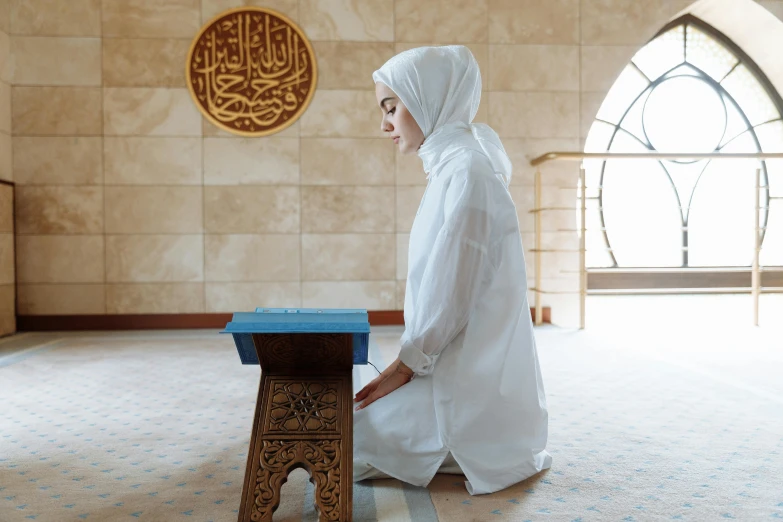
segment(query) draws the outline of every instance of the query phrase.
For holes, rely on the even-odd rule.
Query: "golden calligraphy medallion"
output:
[[[295,122],[304,113],[312,98],[317,84],[317,69],[314,52],[311,45],[299,27],[283,15],[269,9],[256,7],[243,7],[224,12],[204,26],[193,42],[188,55],[186,73],[188,87],[198,108],[212,123],[229,132],[245,136],[265,136],[281,131]]]

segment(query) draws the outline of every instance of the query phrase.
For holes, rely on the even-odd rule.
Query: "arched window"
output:
[[[761,196],[762,215],[763,236],[762,265],[783,264],[783,161],[702,160],[698,161],[611,160],[586,162],[588,218],[588,267],[651,268],[748,267],[752,262],[754,243],[755,169],[762,167],[762,185],[767,185]],[[715,29],[690,14],[671,23],[635,55],[614,84],[600,108],[586,140],[586,152],[783,152],[783,101],[762,72],[745,53]]]

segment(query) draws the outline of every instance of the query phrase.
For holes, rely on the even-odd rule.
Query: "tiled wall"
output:
[[[402,309],[408,234],[425,182],[418,157],[400,157],[381,132],[370,73],[396,52],[427,43],[467,43],[482,67],[485,92],[477,119],[494,125],[516,165],[512,193],[518,207],[526,248],[532,248],[533,172],[527,160],[547,150],[578,150],[605,92],[634,52],[690,0],[252,0],[244,3],[272,7],[298,22],[313,42],[320,70],[318,89],[308,111],[296,124],[271,138],[245,139],[222,133],[199,115],[184,85],[184,65],[189,44],[203,23],[223,10],[244,4],[237,0],[0,0],[10,10],[13,59],[13,176],[18,184],[18,270],[20,314],[187,313],[244,310],[257,306],[357,306],[376,310]],[[545,202],[558,206],[574,203],[575,166],[547,167]],[[542,237],[545,247],[575,248],[573,211],[549,218]],[[561,271],[575,267],[576,255],[560,253],[547,256],[544,274],[549,288],[575,289],[576,278]],[[8,157],[7,128],[0,129],[3,164]],[[0,66],[9,40],[0,32]],[[557,299],[549,300],[558,319]],[[0,176],[11,169],[0,164]]]
[[[13,174],[11,153],[12,149],[11,126],[11,75],[12,71],[11,54],[10,19],[10,0],[0,0],[0,180],[13,181]]]
[[[0,337],[15,332],[15,287],[13,219],[13,189],[11,185],[0,183]],[[10,7],[7,1],[0,0],[0,181],[13,181],[11,150],[12,146],[11,129],[11,66],[10,62],[11,48],[9,32],[10,18]]]
[[[764,7],[770,12],[775,15],[778,19],[783,20],[783,0],[761,0],[757,2]]]

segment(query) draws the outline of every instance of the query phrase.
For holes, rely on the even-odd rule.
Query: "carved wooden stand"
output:
[[[315,499],[320,521],[350,521],[352,513],[352,474],[353,394],[352,385],[353,339],[351,334],[253,334],[253,340],[262,370],[239,515],[239,522],[255,521],[271,522],[273,513],[280,504],[280,491],[290,472],[298,468],[306,470],[315,486]]]

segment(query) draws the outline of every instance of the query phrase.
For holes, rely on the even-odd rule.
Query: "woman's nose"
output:
[[[389,132],[393,130],[393,126],[387,121],[385,117],[382,119],[381,126],[381,131],[384,132]]]

